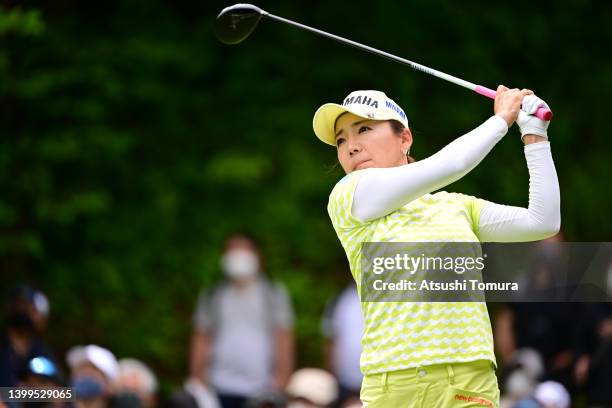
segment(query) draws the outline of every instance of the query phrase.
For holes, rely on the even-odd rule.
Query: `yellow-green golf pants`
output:
[[[363,380],[361,392],[361,400],[366,408],[445,408],[482,407],[498,408],[500,394],[493,363],[487,360],[479,360],[473,362],[430,365],[402,370],[383,373],[366,375]]]

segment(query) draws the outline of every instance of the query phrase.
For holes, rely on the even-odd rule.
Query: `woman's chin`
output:
[[[354,167],[353,171],[366,169],[369,168],[373,167],[373,163],[371,160],[367,160],[367,161],[361,163]]]

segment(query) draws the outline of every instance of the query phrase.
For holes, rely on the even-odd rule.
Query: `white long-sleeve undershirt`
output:
[[[552,236],[559,231],[561,222],[560,209],[560,191],[549,142],[539,142],[524,146],[524,150],[530,177],[529,184],[529,203],[527,208],[488,203],[482,210],[479,221],[479,234],[481,242],[515,242],[539,240]]]
[[[367,222],[386,215],[400,208],[423,195],[439,189],[461,178],[474,168],[490,151],[493,147],[508,131],[506,123],[500,116],[493,116],[477,128],[453,141],[435,154],[423,160],[407,165],[397,167],[367,169],[360,178],[353,197],[352,213],[356,218]],[[482,242],[515,242],[542,239],[552,235],[558,231],[560,223],[559,199],[559,187],[549,142],[540,142],[525,146],[525,154],[530,175],[529,206],[525,208],[488,203],[480,214],[479,229],[479,237]]]

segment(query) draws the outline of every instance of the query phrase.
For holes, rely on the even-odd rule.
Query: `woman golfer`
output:
[[[453,141],[431,157],[416,162],[408,154],[413,141],[406,114],[395,102],[379,91],[354,91],[340,104],[325,104],[318,109],[313,120],[314,132],[320,140],[337,148],[338,160],[347,175],[336,185],[330,195],[328,209],[335,230],[346,252],[354,279],[360,288],[362,242],[514,242],[539,240],[556,234],[560,226],[560,202],[558,182],[547,135],[548,123],[532,115],[540,106],[548,106],[530,91],[499,86],[494,104],[494,115],[475,129]],[[492,330],[485,302],[362,302],[365,323],[361,368],[364,374],[361,396],[362,402],[369,407],[498,407],[499,391],[496,377]],[[528,208],[500,205],[467,195],[444,192],[431,193],[459,179],[475,167],[504,135],[516,120],[519,127],[530,177]]]

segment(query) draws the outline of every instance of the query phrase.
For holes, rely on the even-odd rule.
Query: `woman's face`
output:
[[[390,121],[380,121],[365,119],[350,113],[345,113],[338,118],[335,129],[336,135],[336,143],[339,162],[347,174],[353,171],[369,168],[377,168],[394,167],[407,164],[406,152],[412,144],[412,137],[409,129],[405,129],[401,135],[394,134]]]

